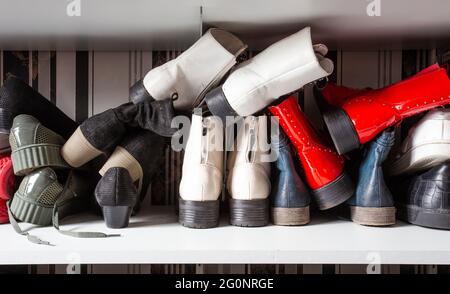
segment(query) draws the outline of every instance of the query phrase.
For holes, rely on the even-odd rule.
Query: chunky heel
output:
[[[143,81],[143,79],[141,79],[138,81],[130,87],[129,93],[130,99],[134,104],[136,104],[145,100],[153,101],[154,100],[150,95],[147,90],[144,86]]]
[[[350,206],[350,216],[352,221],[361,225],[370,226],[386,226],[395,225],[396,221],[396,207],[368,207],[354,206]]]
[[[129,220],[131,216],[132,208],[127,206],[105,206],[103,207],[102,208],[103,214],[106,225],[109,228],[113,228],[115,229],[128,227],[129,223]]]
[[[242,200],[236,199],[230,199],[230,224],[237,226],[246,227],[258,227],[267,225],[269,222],[269,199]]]
[[[181,198],[179,198],[179,223],[186,227],[192,228],[203,229],[217,227],[219,223],[219,210],[220,202],[219,200],[211,201],[194,201],[184,200]]]
[[[22,176],[27,174],[34,170],[42,167],[63,168],[70,168],[61,156],[60,152],[61,146],[52,144],[35,144],[31,145],[17,149],[12,152],[11,157],[13,164],[14,173],[17,175]]]
[[[338,153],[341,155],[353,150],[359,148],[360,144],[358,135],[352,122],[346,113],[341,109],[337,108],[325,112],[323,115],[324,121],[325,123]]]
[[[285,226],[299,226],[304,225],[310,222],[310,215],[309,206],[304,207],[294,208],[288,208],[272,207],[271,210],[272,222],[274,225]]]
[[[312,191],[313,196],[317,203],[320,210],[326,210],[332,208],[341,204],[350,198],[354,194],[355,190],[353,183],[349,176],[344,172],[337,179],[325,186],[317,190]]]

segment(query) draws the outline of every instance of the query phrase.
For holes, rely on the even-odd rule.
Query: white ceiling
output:
[[[448,46],[450,42],[450,0],[254,0],[38,0],[0,0],[0,48],[5,49],[87,49],[105,50],[185,48],[199,36],[201,27],[218,26],[232,31],[240,36],[253,48],[262,48],[274,41],[309,24],[313,30],[313,39],[324,42],[332,48],[356,48],[360,49],[387,48],[418,48]],[[74,1],[81,1],[81,16],[67,16],[66,7]],[[380,16],[368,16],[365,9],[374,1],[379,1],[381,5]]]

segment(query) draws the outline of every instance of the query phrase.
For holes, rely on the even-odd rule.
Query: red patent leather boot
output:
[[[280,125],[288,136],[296,151],[304,170],[306,181],[312,190],[314,197],[318,204],[320,210],[325,210],[334,207],[344,202],[351,197],[354,191],[354,186],[351,180],[344,170],[344,158],[323,143],[300,108],[294,96],[291,96],[280,104],[269,108],[270,112],[279,120]]]
[[[355,95],[361,94],[367,91],[371,91],[368,89],[357,89],[351,88],[344,86],[339,86],[331,82],[329,82],[321,92],[321,94],[325,101],[330,105],[338,107],[342,105],[349,98]]]
[[[349,97],[339,108],[330,110],[323,115],[325,123],[333,140],[335,146],[339,154],[343,154],[358,148],[361,145],[371,140],[382,131],[406,118],[439,106],[450,104],[450,81],[445,70],[435,64],[410,78],[382,89],[365,91],[362,93]]]
[[[10,199],[13,193],[14,185],[14,176],[11,159],[10,155],[5,154],[1,154],[0,157],[0,224],[4,223],[8,223],[9,221],[6,202]]]

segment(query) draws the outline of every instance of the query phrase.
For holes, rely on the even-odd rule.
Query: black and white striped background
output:
[[[1,83],[9,73],[18,76],[53,102],[74,120],[81,122],[90,116],[129,101],[129,87],[143,76],[149,70],[179,55],[181,51],[141,51],[119,52],[77,51],[70,52],[50,51],[0,51],[0,67]],[[428,65],[436,61],[436,50],[410,50],[406,51],[333,51],[329,54],[335,62],[335,71],[331,79],[338,83],[353,87],[382,87],[407,77]],[[217,265],[213,264],[197,265],[172,265],[83,265],[81,269],[82,273],[293,273],[321,273],[325,274],[344,273],[366,273],[366,265]],[[163,165],[146,198],[144,205],[173,205],[178,194],[178,188],[181,175],[182,155],[167,148]],[[382,265],[382,273],[450,273],[450,266],[418,265]],[[66,265],[30,265],[28,266],[0,266],[0,272],[39,273],[66,273]],[[311,120],[320,127],[321,121],[309,86],[299,95],[300,102]],[[251,57],[251,51],[247,57]]]

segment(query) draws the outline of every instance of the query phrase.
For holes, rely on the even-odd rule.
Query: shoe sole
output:
[[[412,224],[416,225],[430,228],[443,229],[450,230],[450,209],[429,209],[423,208],[413,205],[408,205],[400,204],[398,206],[399,218]]]
[[[312,190],[312,194],[317,203],[320,210],[326,210],[337,206],[341,204],[350,198],[354,194],[355,188],[352,181],[348,175],[344,171],[341,175],[332,182],[321,188],[316,190]]]
[[[71,166],[76,168],[81,166],[98,156],[102,154],[103,152],[97,149],[86,139],[81,130],[79,126],[72,135],[63,146],[61,149],[61,154],[65,161]]]
[[[200,229],[204,229],[216,227],[219,225],[219,214],[220,202],[219,200],[209,201],[196,201],[184,200],[179,197],[179,223],[184,226],[190,228]]]
[[[269,222],[269,199],[267,198],[265,199],[246,200],[234,199],[230,199],[230,224],[237,226],[246,227],[255,227],[266,226]]]
[[[441,143],[434,143],[426,144],[422,145],[410,150],[401,156],[398,160],[394,161],[392,165],[388,169],[388,173],[393,176],[405,173],[411,173],[430,168],[446,161],[450,159],[450,142],[445,142]]]
[[[272,223],[275,225],[284,226],[299,226],[308,224],[310,221],[310,213],[309,206],[304,207],[296,208],[288,208],[272,207],[271,210]]]
[[[60,145],[48,144],[34,144],[19,148],[15,150],[11,153],[11,158],[15,175],[23,176],[29,173],[34,170],[42,167],[63,168],[69,168],[68,164],[65,162],[60,153],[61,147]]]
[[[16,192],[11,203],[11,207],[10,207],[12,215],[17,219],[21,221],[33,224],[42,226],[46,226],[51,225],[52,221],[53,206],[43,206],[33,202],[27,200],[20,194]]]
[[[352,221],[361,225],[370,226],[388,226],[395,225],[396,221],[396,207],[368,207],[354,206],[350,206],[350,216]]]
[[[339,108],[336,108],[331,110],[327,111],[323,114],[323,119],[338,153],[341,155],[353,150],[358,149],[360,145],[359,138],[354,126],[352,122],[346,113],[346,112]]]
[[[127,206],[103,206],[102,209],[104,219],[107,227],[110,228],[114,229],[125,228],[129,226],[129,221],[131,216],[132,210],[132,208]]]

